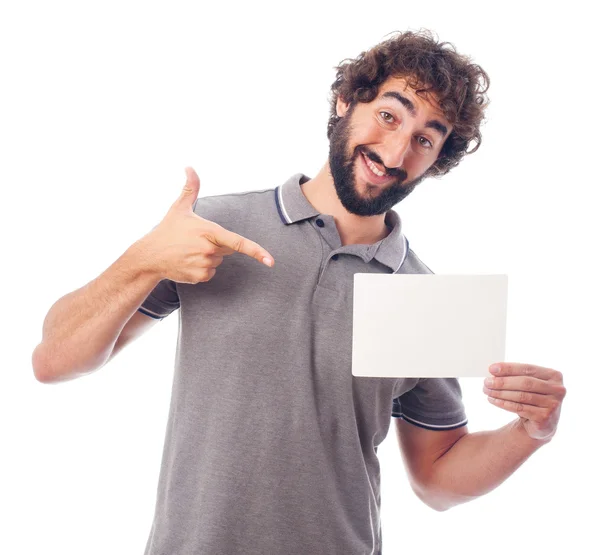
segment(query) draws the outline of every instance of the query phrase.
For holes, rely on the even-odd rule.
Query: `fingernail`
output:
[[[265,257],[264,256],[263,260],[262,260],[264,264],[270,267],[273,265],[273,261],[271,258]]]
[[[496,365],[490,367],[490,371],[493,373],[499,373],[501,369],[500,366]]]

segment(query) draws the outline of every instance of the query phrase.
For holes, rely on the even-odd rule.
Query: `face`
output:
[[[382,215],[411,193],[418,183],[424,179],[424,174],[435,162],[447,137],[453,128],[444,117],[434,98],[417,96],[403,78],[390,78],[381,85],[377,97],[370,103],[358,103],[350,105],[337,98],[337,115],[341,117],[332,133],[330,140],[329,165],[337,194],[347,211],[362,216]]]

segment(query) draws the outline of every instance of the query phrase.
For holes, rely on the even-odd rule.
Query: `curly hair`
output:
[[[336,78],[330,90],[330,115],[327,127],[327,136],[329,140],[334,128],[340,118],[336,114],[337,97],[351,104],[358,102],[370,102],[376,98],[381,84],[390,77],[403,77],[420,97],[431,91],[434,94],[445,117],[454,126],[442,148],[436,161],[426,172],[427,176],[442,176],[459,163],[466,154],[471,154],[479,148],[481,141],[480,125],[484,119],[484,110],[490,104],[486,93],[489,87],[489,77],[485,71],[468,57],[457,53],[453,44],[446,42],[439,43],[429,30],[422,29],[416,32],[407,31],[387,39],[369,50],[361,53],[356,59],[344,59],[336,68]],[[472,141],[475,145],[473,150],[467,151]]]

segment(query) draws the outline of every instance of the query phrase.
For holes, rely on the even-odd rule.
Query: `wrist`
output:
[[[519,417],[510,423],[511,430],[522,442],[535,448],[537,448],[550,442],[554,434],[542,439],[535,438],[531,437],[525,427],[525,421]]]
[[[142,277],[157,284],[163,279],[163,275],[153,259],[151,251],[148,247],[147,242],[142,238],[131,245],[123,255],[127,262],[127,265],[134,270],[138,277]]]

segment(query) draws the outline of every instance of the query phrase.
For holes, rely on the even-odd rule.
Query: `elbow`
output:
[[[431,502],[426,502],[427,505],[434,510],[438,512],[443,512],[448,510],[449,509],[455,505],[444,505],[438,502],[434,501],[429,501]]]
[[[39,344],[33,351],[31,360],[34,378],[41,383],[48,383],[52,380],[49,379],[50,373],[48,371],[47,362],[44,356],[41,348],[43,344]]]
[[[65,366],[60,366],[52,362],[52,357],[48,356],[46,349],[41,342],[33,352],[31,360],[34,378],[39,382],[45,384],[54,384],[60,382],[68,381],[87,374],[90,370],[64,370]]]
[[[40,383],[45,384],[53,384],[60,380],[55,372],[52,368],[47,357],[44,355],[40,344],[34,351],[32,355],[32,365],[34,378]]]
[[[443,512],[448,510],[451,508],[471,499],[469,498],[461,498],[457,496],[428,485],[421,484],[419,485],[413,485],[413,490],[419,499],[430,508],[438,512]]]
[[[433,492],[421,498],[422,501],[431,508],[438,512],[444,512],[454,507],[468,502],[477,498],[479,496],[464,496],[448,493]]]
[[[449,509],[454,505],[444,502],[440,497],[432,496],[419,496],[422,502],[432,509],[438,512],[443,512]]]

